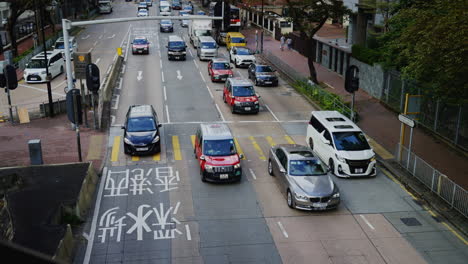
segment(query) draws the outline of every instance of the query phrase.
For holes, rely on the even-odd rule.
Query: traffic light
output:
[[[82,114],[81,99],[80,90],[78,89],[72,89],[67,92],[66,97],[66,103],[67,115],[70,122],[76,125],[75,118],[77,115],[78,123],[81,125],[83,121]],[[75,102],[76,104],[76,115],[75,113]]]
[[[5,88],[6,86],[6,79],[4,74],[2,73],[0,73],[0,88]]]
[[[4,69],[3,68],[3,73],[5,77],[5,81],[6,87],[7,89],[12,90],[16,89],[18,85],[18,82],[16,73],[16,69],[11,65],[6,65]]]
[[[218,16],[216,17],[222,16],[223,6],[223,2],[224,2],[224,13],[223,20],[214,20],[214,24],[216,28],[220,29],[222,27],[222,23],[224,23],[224,29],[226,30],[229,28],[230,24],[230,7],[229,2],[220,1],[218,2],[217,2],[214,8],[214,16]]]
[[[354,65],[350,65],[346,71],[345,78],[345,90],[350,93],[352,93],[356,92],[359,88],[359,76],[358,78],[359,69]]]
[[[86,66],[86,83],[88,90],[94,93],[98,91],[100,87],[100,71],[97,65],[92,63],[91,63]]]

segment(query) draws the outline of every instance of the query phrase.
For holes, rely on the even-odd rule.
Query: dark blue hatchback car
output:
[[[161,125],[158,121],[157,115],[154,109],[151,105],[131,105],[128,110],[125,123],[122,127],[124,130],[124,150],[125,154],[138,155],[159,153],[161,149],[160,129]]]

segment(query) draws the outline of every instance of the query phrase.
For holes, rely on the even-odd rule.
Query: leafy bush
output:
[[[356,44],[352,46],[352,56],[358,60],[368,64],[371,65],[379,61],[379,52],[373,49],[367,48],[361,45],[357,44]]]

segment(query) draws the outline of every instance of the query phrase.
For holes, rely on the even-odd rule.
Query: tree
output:
[[[6,29],[11,45],[11,50],[14,58],[18,55],[17,49],[18,47],[16,41],[17,41],[17,37],[15,28],[17,23],[18,18],[27,10],[31,8],[32,4],[32,0],[5,0],[5,2],[9,3],[9,8],[10,12],[7,20]]]
[[[390,31],[383,35],[380,40],[382,44],[381,53],[386,68],[394,68],[400,71],[405,79],[415,80],[424,87],[423,92],[449,103],[468,103],[468,85],[466,81],[468,50],[466,43],[468,43],[468,26],[462,22],[466,17],[466,0],[434,0],[430,1],[420,0],[406,0],[395,15],[389,21]]]
[[[313,39],[314,35],[319,31],[328,19],[340,19],[350,11],[347,8],[343,6],[343,0],[286,0],[286,5],[289,10],[288,16],[290,17],[294,24],[294,26],[300,33],[301,38],[308,40],[312,44],[311,49],[312,51],[308,57],[308,63],[310,75],[310,78],[313,82],[318,83],[316,70],[315,69],[314,62],[316,59],[316,45]]]

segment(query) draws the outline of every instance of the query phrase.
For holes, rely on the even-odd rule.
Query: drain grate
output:
[[[400,219],[405,225],[410,226],[420,226],[422,225],[417,219],[413,217],[408,217],[410,218],[400,218]]]

